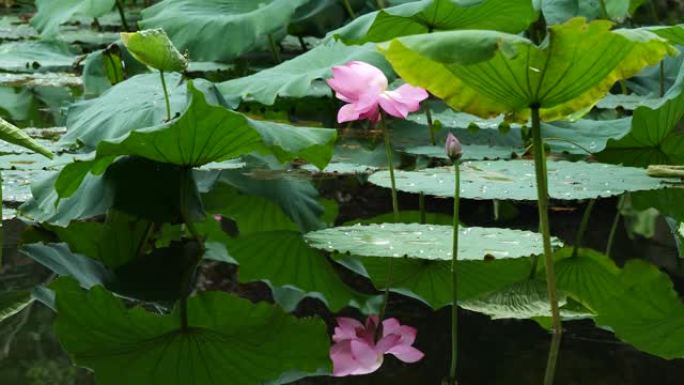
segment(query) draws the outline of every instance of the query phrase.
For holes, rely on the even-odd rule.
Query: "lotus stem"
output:
[[[121,0],[116,0],[116,5],[124,30],[128,32],[130,31],[129,26],[128,26],[125,14],[125,9],[123,4]]]
[[[585,209],[576,238],[575,244],[573,250],[572,257],[576,257],[578,253],[578,249],[583,246],[582,245],[584,241],[584,236],[586,232],[591,214],[593,210],[594,206],[597,200],[592,198]]]
[[[180,210],[180,214],[184,224],[193,238],[198,244],[201,251],[197,254],[197,258],[192,263],[188,270],[184,273],[183,282],[185,290],[182,294],[179,305],[181,329],[183,331],[187,331],[188,327],[187,304],[187,300],[192,291],[192,279],[194,272],[204,253],[204,241],[194,224],[192,218],[187,210],[188,204],[188,184],[193,181],[187,180],[192,174],[192,168],[187,168],[181,171],[179,196]]]
[[[436,141],[435,134],[433,128],[433,119],[429,103],[425,103],[424,106],[427,123],[431,143],[434,147],[436,145]]]
[[[381,115],[380,122],[381,128],[383,132],[385,147],[389,170],[391,183],[391,195],[394,218],[395,223],[399,222],[400,219],[399,214],[398,200],[397,195],[396,182],[393,162],[392,151],[389,131],[386,122],[386,116],[383,112]]]
[[[452,284],[452,301],[451,324],[451,359],[449,377],[449,383],[453,385],[457,384],[456,383],[458,336],[458,292],[457,279],[459,227],[460,185],[460,160],[454,160],[454,174],[455,178],[454,191],[453,218],[453,231],[452,254],[451,272]]]
[[[665,94],[665,80],[664,65],[664,61],[659,62],[659,77],[660,93],[660,97],[663,97]]]
[[[386,7],[385,2],[384,0],[376,0],[377,7],[382,10],[383,9]]]
[[[279,49],[274,39],[272,34],[268,34],[268,39],[269,45],[274,61],[278,64],[282,62],[279,51]]]
[[[350,0],[342,0],[344,7],[349,16],[353,19],[357,18],[356,17],[356,15],[349,1]]]
[[[426,217],[425,200],[425,196],[423,192],[419,192],[419,203],[420,219],[420,223],[425,225],[426,221]]]
[[[613,221],[610,230],[606,247],[605,254],[610,257],[614,240],[621,215],[621,211],[625,200],[625,195],[622,195],[618,201],[617,210]]]
[[[562,334],[562,327],[561,323],[553,261],[553,253],[551,245],[550,226],[548,214],[549,199],[548,192],[548,180],[545,151],[541,131],[539,105],[532,105],[531,109],[532,125],[533,147],[538,200],[539,221],[542,234],[547,288],[551,311],[552,323],[552,339],[548,357],[544,380],[544,385],[553,385]]]
[[[163,90],[165,99],[166,113],[167,119],[165,120],[170,121],[171,119],[171,112],[169,96],[167,87],[165,79],[164,72],[160,70],[160,76]]]
[[[2,176],[0,172],[0,267],[2,267],[3,263],[3,254],[4,242],[3,209],[2,204],[3,200],[2,181]]]
[[[606,5],[605,0],[599,0],[600,6],[601,8],[602,18],[606,19],[610,19],[607,9]]]

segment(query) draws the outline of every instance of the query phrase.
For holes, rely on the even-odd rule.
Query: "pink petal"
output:
[[[416,362],[420,360],[424,357],[424,353],[415,348],[411,346],[403,345],[399,345],[387,351],[387,354],[392,354],[400,360],[407,363],[412,363]]]
[[[396,318],[388,318],[382,322],[383,328],[383,336],[386,336],[390,334],[399,334],[400,328],[401,326],[399,322]]]
[[[364,341],[354,340],[351,343],[351,350],[353,358],[358,364],[357,368],[351,374],[366,374],[374,372],[382,365],[383,359],[383,354],[377,352],[373,346]]]
[[[386,353],[398,346],[401,345],[401,336],[398,334],[390,334],[380,339],[376,345],[375,350],[379,353]]]
[[[357,110],[355,104],[345,104],[338,112],[337,119],[338,123],[343,123],[357,120],[361,119],[360,113]]]
[[[351,341],[343,341],[332,346],[330,352],[330,357],[333,363],[333,376],[346,376],[351,374],[359,367],[351,352]]]
[[[376,122],[379,117],[378,98],[378,94],[372,91],[362,94],[359,99],[352,103],[343,106],[338,112],[338,123],[342,123],[350,121],[367,119]]]
[[[336,318],[338,326],[334,329],[333,341],[338,342],[344,340],[357,339],[357,329],[363,329],[364,325],[357,320],[351,318],[343,317]]]
[[[421,102],[430,96],[426,90],[419,87],[415,87],[408,84],[405,84],[394,90],[395,93],[399,94],[401,100],[408,102],[409,101]]]
[[[404,326],[406,325],[400,327],[399,333],[402,337],[401,344],[410,346],[411,345],[415,342],[417,331],[415,328],[408,326]]]
[[[405,119],[408,115],[408,113],[418,111],[420,107],[420,102],[429,96],[427,92],[423,89],[405,84],[395,90],[383,92],[379,99],[380,106],[389,114],[395,117]]]
[[[364,62],[357,61],[353,61],[341,66],[336,66],[332,68],[333,77],[327,80],[328,85],[336,92],[336,96],[341,100],[351,103],[360,99],[363,94],[372,89],[377,95],[387,89],[387,79],[383,73],[376,67]]]

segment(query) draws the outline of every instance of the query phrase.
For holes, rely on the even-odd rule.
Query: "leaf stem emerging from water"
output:
[[[614,240],[619,222],[621,217],[621,211],[624,204],[625,199],[625,195],[622,195],[618,201],[617,210],[612,224],[610,230],[606,247],[605,254],[610,257]]]
[[[549,199],[548,190],[548,180],[545,151],[541,132],[540,115],[539,106],[531,106],[533,146],[537,189],[539,218],[543,241],[545,268],[548,295],[551,309],[552,323],[552,338],[544,380],[544,385],[553,385],[562,333],[562,328],[559,309],[553,261],[553,254],[550,235],[550,224],[548,214]]]
[[[356,17],[356,15],[349,1],[350,0],[342,0],[344,7],[349,16],[353,19],[357,18]]]
[[[456,385],[458,335],[458,298],[457,275],[459,232],[460,181],[460,160],[454,160],[454,174],[455,178],[454,191],[453,216],[453,231],[452,254],[451,272],[452,284],[452,301],[451,324],[451,357],[449,377],[449,384]]]
[[[167,87],[165,79],[164,72],[160,70],[160,76],[163,90],[165,99],[167,121],[171,120],[171,113],[169,96]]]
[[[588,204],[585,209],[576,238],[575,244],[573,248],[572,256],[576,257],[578,253],[578,248],[582,247],[584,236],[586,232],[593,208],[596,202],[596,199],[592,199]]]
[[[282,62],[279,51],[279,49],[272,35],[273,34],[268,34],[268,39],[269,45],[274,61],[278,64]]]
[[[116,0],[116,6],[118,10],[122,25],[125,31],[129,32],[130,30],[126,19],[124,6],[121,0]]]
[[[381,114],[380,123],[383,133],[385,146],[387,159],[391,182],[391,192],[392,206],[394,215],[394,219],[395,223],[399,222],[399,211],[397,193],[396,184],[393,161],[391,144],[390,140],[390,136],[386,121],[387,117],[384,113]]]
[[[424,103],[424,107],[427,123],[431,143],[434,147],[436,145],[436,141],[433,124],[433,119],[430,108],[429,103]]]

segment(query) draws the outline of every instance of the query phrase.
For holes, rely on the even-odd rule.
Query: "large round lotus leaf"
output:
[[[329,371],[329,342],[324,323],[320,320],[294,318],[276,307],[264,303],[254,304],[238,297],[216,292],[209,292],[190,298],[187,302],[187,330],[180,327],[180,308],[176,307],[172,313],[163,315],[146,311],[140,307],[127,309],[122,301],[100,286],[96,286],[89,291],[83,291],[75,281],[63,278],[50,285],[55,290],[58,316],[55,326],[56,333],[65,349],[77,364],[94,370],[98,385],[130,384],[135,385],[255,385],[277,380],[285,373],[295,371],[303,374]]]
[[[549,161],[547,166],[549,179],[549,196],[554,199],[575,200],[614,196],[630,191],[653,190],[668,187],[667,179],[649,177],[644,169],[596,163],[557,161]],[[537,199],[534,164],[529,159],[515,161],[480,161],[463,163],[461,167],[461,197],[467,199],[533,200]],[[452,166],[411,171],[396,171],[397,188],[401,191],[444,197],[453,197],[454,175]],[[369,182],[389,189],[390,185],[389,171],[380,171],[370,176]]]
[[[448,226],[394,223],[396,224],[384,224],[360,225],[331,228],[309,233],[304,236],[312,247],[370,257],[404,257],[431,260],[451,260],[453,227]],[[498,259],[522,257],[543,254],[541,235],[533,232],[509,229],[470,227],[460,229],[459,250],[459,259],[468,260],[482,260],[487,256]],[[560,240],[553,239],[554,246],[560,245]]]
[[[190,59],[197,61],[229,61],[258,47],[267,47],[267,36],[279,33],[287,26],[298,7],[305,4],[308,0],[206,0],[202,1],[188,0],[166,0],[147,8],[142,12],[143,18],[139,23],[142,28],[163,28],[181,52],[188,51]]]

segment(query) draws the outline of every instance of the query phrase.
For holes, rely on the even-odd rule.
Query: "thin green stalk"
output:
[[[342,0],[344,7],[349,16],[353,19],[357,18],[356,17],[356,15],[348,0]]]
[[[3,200],[2,181],[2,176],[0,172],[0,267],[2,267],[3,263],[4,240],[3,211],[2,204]]]
[[[169,96],[167,87],[164,75],[164,72],[160,70],[160,76],[164,94],[165,100],[166,109],[167,121],[171,120],[171,112]]]
[[[659,65],[659,79],[660,93],[660,97],[663,97],[665,93],[665,80],[664,65],[664,61],[661,61]]]
[[[387,127],[386,120],[387,119],[385,114],[381,115],[380,123],[384,138],[387,159],[391,182],[391,193],[392,205],[394,216],[394,221],[399,223],[399,211],[397,193],[396,184],[393,161],[391,144],[390,139],[390,135]]]
[[[656,7],[654,1],[655,0],[649,0],[649,7],[651,12],[651,16],[652,16],[654,20],[653,20],[655,25],[660,24],[660,22]]]
[[[116,0],[116,6],[118,10],[122,25],[125,31],[130,31],[129,26],[128,26],[125,14],[125,9],[123,4],[121,0]]]
[[[384,9],[386,6],[384,0],[376,0],[377,7],[380,9]]]
[[[304,40],[302,36],[298,36],[298,41],[301,47],[303,52],[307,52],[308,50],[307,45],[306,47],[306,42]]]
[[[539,218],[543,241],[545,268],[548,295],[551,309],[552,325],[552,340],[547,362],[544,380],[544,385],[553,385],[560,346],[562,330],[553,260],[553,253],[551,244],[550,225],[548,214],[549,199],[548,190],[548,178],[546,164],[546,159],[541,130],[539,107],[538,105],[531,106],[532,118],[532,134],[533,138],[535,170],[537,189]]]
[[[436,145],[436,140],[434,131],[433,126],[433,119],[430,108],[429,103],[424,103],[424,107],[429,133],[431,143],[433,146]]]
[[[593,208],[597,200],[592,198],[585,209],[578,231],[576,237],[575,246],[574,244],[572,256],[576,257],[578,253],[578,249],[583,246],[582,245],[584,241],[584,236],[586,232]]]
[[[204,252],[204,241],[201,235],[195,226],[192,218],[187,210],[188,204],[188,187],[189,183],[194,183],[194,181],[188,181],[187,178],[192,176],[192,168],[183,169],[180,180],[180,192],[179,196],[180,204],[180,215],[185,225],[193,238],[198,244],[201,250],[197,255],[197,259],[193,261],[190,268],[184,274],[183,279],[184,291],[180,300],[180,316],[181,330],[185,332],[188,328],[187,300],[192,291],[192,278]]]
[[[455,178],[454,191],[453,218],[453,231],[452,254],[451,272],[452,284],[452,301],[451,324],[451,359],[449,377],[449,384],[454,385],[457,383],[456,377],[457,363],[458,331],[458,294],[457,277],[459,229],[460,184],[460,160],[454,161],[454,174]]]
[[[619,82],[622,94],[624,95],[628,95],[628,89],[626,85],[626,83],[624,79],[621,79]]]
[[[604,19],[609,19],[609,16],[606,5],[605,0],[599,0],[600,4],[602,17]]]
[[[619,198],[617,207],[617,211],[611,226],[606,247],[605,254],[608,256],[610,256],[619,221],[621,217],[621,212],[625,199],[625,194]]]
[[[279,49],[272,35],[273,34],[268,34],[268,37],[269,45],[273,58],[276,63],[281,63],[282,61],[280,55]]]
[[[425,196],[423,192],[419,192],[419,205],[420,217],[420,221],[421,225],[426,223],[426,215],[425,200]]]

